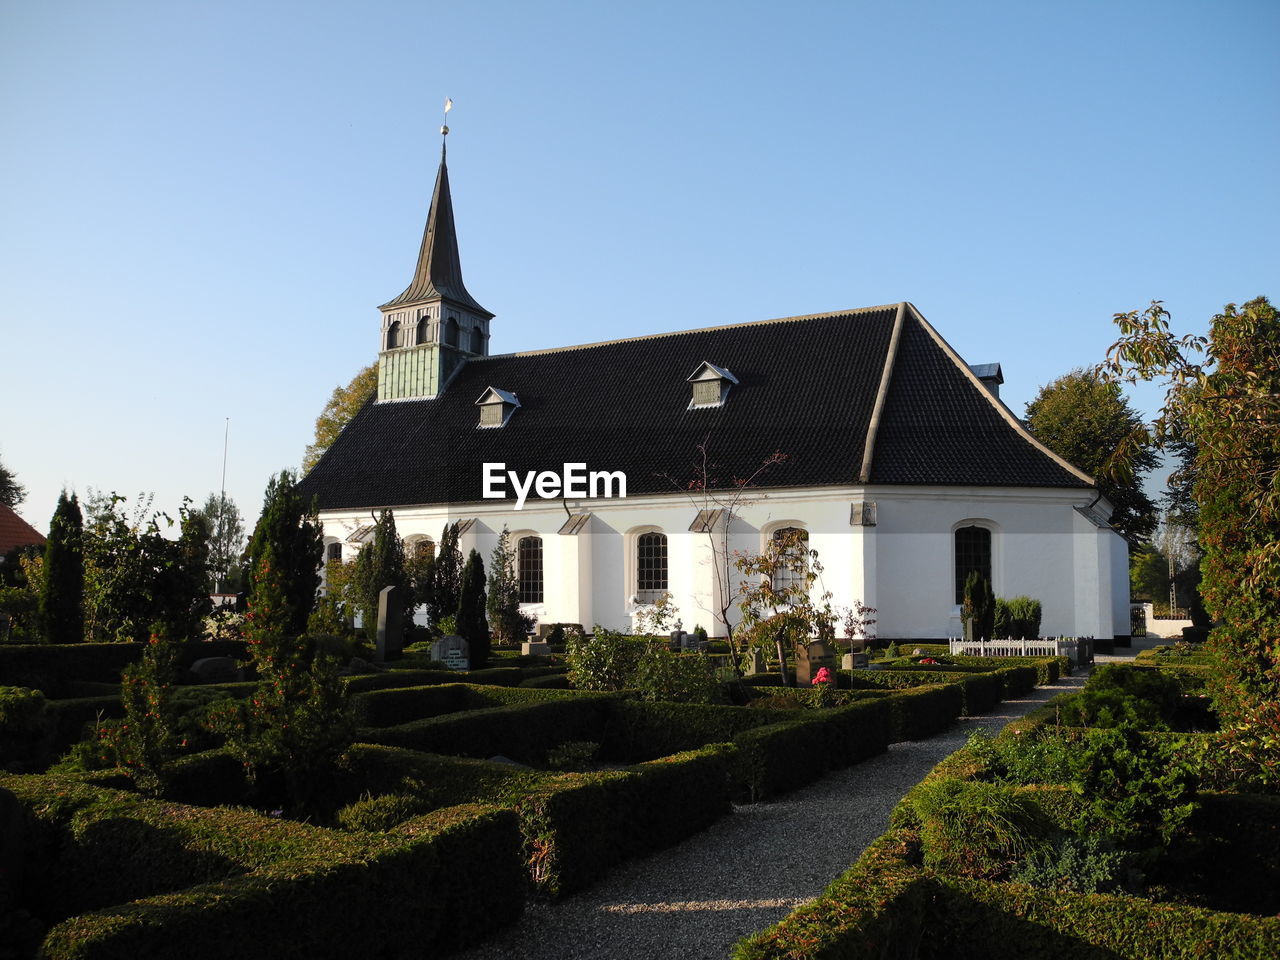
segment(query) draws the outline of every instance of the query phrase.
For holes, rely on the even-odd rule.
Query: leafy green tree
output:
[[[490,643],[490,634],[486,619],[485,572],[482,558],[478,551],[472,549],[463,570],[460,597],[456,618],[457,632],[468,642],[471,669],[483,668],[488,662]]]
[[[376,639],[380,591],[389,586],[395,586],[406,607],[404,625],[406,640],[411,636],[413,604],[412,584],[407,573],[403,543],[397,532],[393,513],[385,508],[376,521],[371,540],[360,552],[356,559],[350,587],[355,599],[355,605],[361,616],[366,637],[372,642]]]
[[[834,619],[829,603],[830,594],[825,592],[815,597],[812,591],[823,570],[816,550],[810,549],[800,533],[793,531],[784,535],[771,538],[763,554],[740,556],[735,560],[736,569],[745,576],[739,591],[739,608],[742,614],[741,635],[749,646],[762,647],[772,644],[778,658],[783,685],[791,686],[791,678],[787,668],[787,648],[829,629]]]
[[[9,470],[0,461],[0,504],[14,509],[26,499],[26,488],[18,482],[14,473]]]
[[[1195,446],[1193,495],[1199,509],[1201,591],[1207,611],[1218,623],[1209,637],[1225,668],[1211,675],[1215,705],[1222,722],[1225,751],[1239,773],[1273,789],[1280,783],[1280,591],[1280,441],[1280,312],[1263,296],[1238,307],[1230,303],[1211,321],[1209,336],[1174,336],[1169,329],[1169,314],[1157,300],[1145,310],[1115,315],[1121,336],[1110,348],[1101,371],[1115,381],[1160,380],[1166,386],[1165,402],[1149,433],[1160,443],[1182,438]]]
[[[519,611],[520,597],[515,551],[510,541],[508,530],[504,525],[491,557],[488,580],[487,599],[488,617],[493,637],[500,643],[513,644],[522,641],[525,635],[526,619]]]
[[[106,760],[120,766],[143,792],[159,795],[169,781],[169,764],[180,753],[181,745],[178,733],[179,709],[174,697],[174,688],[178,681],[177,651],[163,629],[153,633],[140,661],[123,669],[121,680],[121,699],[125,712],[122,721],[105,721],[98,727],[97,735]]]
[[[45,578],[39,601],[40,617],[50,643],[77,643],[84,640],[84,590],[85,578],[83,532],[83,518],[76,495],[62,491],[51,520],[49,536],[45,544],[44,565]]]
[[[433,568],[432,596],[430,601],[432,621],[437,624],[446,617],[455,615],[459,605],[462,580],[462,558],[459,546],[459,525],[457,521],[444,525]]]
[[[315,423],[314,441],[306,447],[302,464],[303,475],[310,471],[336,439],[346,425],[376,392],[378,379],[376,362],[361,369],[346,386],[335,387],[329,400]]]
[[[1113,509],[1111,523],[1128,538],[1144,542],[1154,532],[1158,518],[1156,506],[1142,489],[1143,476],[1160,463],[1151,446],[1140,415],[1132,409],[1116,383],[1107,381],[1094,371],[1077,369],[1044,386],[1026,408],[1027,426],[1041,443],[1094,478]]]
[[[1169,564],[1167,559],[1159,549],[1152,545],[1132,552],[1130,559],[1130,586],[1131,596],[1135,601],[1156,603],[1167,602],[1169,594]]]
[[[175,636],[186,638],[200,634],[200,623],[211,607],[207,591],[207,531],[201,519],[190,512],[185,500],[179,512],[179,538],[170,540],[163,532],[176,524],[169,515],[151,509],[152,497],[140,496],[130,517],[122,508],[127,499],[116,494],[90,494],[84,536],[86,634],[95,641],[146,640],[153,624],[159,622]]]
[[[210,493],[202,507],[192,512],[200,515],[209,528],[209,563],[211,578],[209,592],[226,593],[238,592],[244,579],[240,559],[245,546],[245,528],[244,519],[234,501],[220,493]]]
[[[271,478],[266,489],[263,508],[249,543],[247,561],[250,570],[258,569],[269,546],[275,558],[275,575],[291,612],[287,632],[297,636],[304,632],[320,583],[320,567],[323,550],[323,531],[312,505],[305,503],[296,488],[298,478],[287,468]],[[257,586],[252,581],[247,590],[250,603]]]

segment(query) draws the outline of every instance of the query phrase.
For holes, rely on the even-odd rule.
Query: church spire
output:
[[[490,313],[468,293],[462,279],[444,144],[414,277],[402,294],[379,307],[382,314],[379,355],[378,401],[424,399],[440,395],[454,373],[471,358],[488,356]],[[448,126],[441,126],[441,135],[448,136]],[[445,109],[446,115],[453,102],[447,99]]]
[[[442,153],[427,221],[412,282],[399,296],[382,305],[382,309],[440,299],[447,300],[489,318],[493,316],[470,295],[463,283],[448,176],[445,146],[442,142]]]

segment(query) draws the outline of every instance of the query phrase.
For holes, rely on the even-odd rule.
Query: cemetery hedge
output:
[[[185,960],[241,957],[436,956],[476,941],[493,927],[513,922],[522,910],[525,875],[516,811],[482,806],[454,807],[414,819],[386,833],[343,833],[227,807],[205,809],[152,800],[55,776],[11,776],[0,782],[18,796],[25,814],[23,839],[29,845],[24,882],[47,899],[41,907],[51,919],[88,904],[99,908],[56,923],[43,941],[43,955],[51,960],[174,956],[176,944]],[[119,904],[120,890],[139,899]]]
[[[971,674],[967,673],[950,673],[938,671],[884,671],[859,671],[852,679],[855,689],[872,689],[879,688],[898,690],[929,684],[952,684],[960,688],[962,699],[962,715],[973,716],[986,712],[1000,702],[1004,694],[1004,679],[994,673]]]
[[[532,702],[578,696],[568,691],[505,687],[483,687],[454,682],[440,685],[388,688],[359,693],[351,697],[351,705],[357,724],[369,727],[383,727],[455,712],[526,702]]]
[[[108,643],[47,644],[0,644],[0,676],[9,684],[40,689],[49,697],[60,697],[69,693],[68,686],[75,681],[84,681],[118,684],[123,668],[139,661],[145,645],[138,643],[112,642]],[[240,640],[177,644],[180,667],[187,668],[196,660],[206,657],[226,656],[245,659],[245,644]]]

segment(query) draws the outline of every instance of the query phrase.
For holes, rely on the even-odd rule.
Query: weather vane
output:
[[[443,111],[445,121],[447,121],[447,114],[452,109],[453,103],[452,98],[446,98]],[[447,136],[449,132],[449,128],[446,123],[442,123],[440,130],[442,136]]]

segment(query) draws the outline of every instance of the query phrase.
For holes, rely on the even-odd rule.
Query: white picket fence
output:
[[[1093,662],[1093,638],[1063,638],[1009,639],[967,641],[961,638],[949,638],[949,648],[952,655],[987,657],[1067,656],[1074,666]]]

